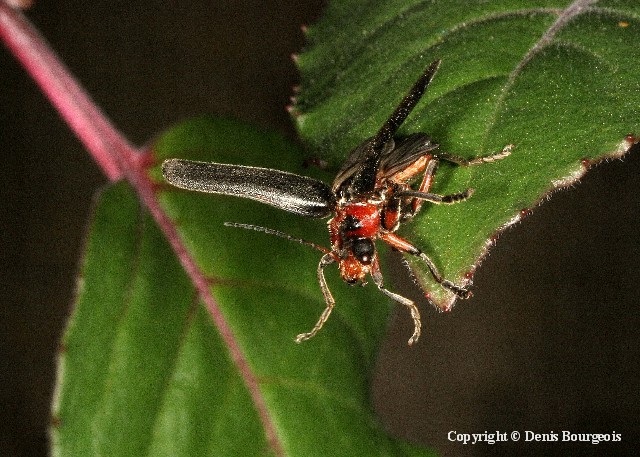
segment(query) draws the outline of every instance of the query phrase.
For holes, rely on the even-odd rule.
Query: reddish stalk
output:
[[[130,144],[96,105],[48,45],[46,41],[19,11],[11,7],[4,1],[0,0],[0,38],[35,81],[110,180],[114,181],[124,178],[130,183],[163,232],[204,303],[225,343],[234,362],[254,402],[269,442],[275,454],[279,456],[285,455],[264,399],[260,391],[258,381],[242,351],[234,334],[210,291],[207,279],[182,241],[175,226],[159,204],[155,188],[146,171],[146,164],[152,163],[149,151],[137,148]]]
[[[0,38],[38,85],[74,132],[110,180],[115,181],[123,175],[117,156],[133,149],[123,136],[117,131],[48,46],[46,41],[19,11],[0,1]]]

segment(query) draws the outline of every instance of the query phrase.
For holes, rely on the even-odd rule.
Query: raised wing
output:
[[[308,217],[323,218],[331,215],[335,205],[335,195],[325,183],[311,178],[277,170],[264,168],[193,161],[181,159],[168,159],[162,165],[162,172],[166,181],[177,187],[189,190],[240,197],[251,199],[297,214]]]
[[[440,64],[440,60],[436,60],[429,65],[415,83],[411,89],[373,138],[368,144],[368,147],[364,154],[362,165],[355,174],[347,191],[348,195],[361,196],[367,195],[374,191],[377,175],[380,165],[381,156],[385,148],[385,144],[392,140],[398,129],[408,116],[421,98],[430,82],[433,78]]]

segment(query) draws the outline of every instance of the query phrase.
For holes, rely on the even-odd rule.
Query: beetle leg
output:
[[[300,343],[309,339],[316,335],[330,316],[332,310],[335,305],[335,301],[328,287],[324,274],[324,268],[336,261],[332,253],[327,253],[320,260],[317,270],[317,277],[326,303],[326,307],[322,313],[318,321],[310,332],[298,334],[294,342]]]
[[[380,233],[380,238],[399,251],[407,253],[418,257],[424,261],[434,279],[443,287],[453,292],[460,298],[464,299],[468,298],[472,295],[470,291],[444,278],[438,270],[433,262],[426,254],[406,240],[393,233],[387,232]]]
[[[465,191],[453,194],[443,195],[413,191],[412,190],[399,192],[397,195],[401,197],[412,197],[417,200],[426,201],[437,204],[454,204],[465,200],[473,194],[474,189],[468,187]]]
[[[495,162],[504,158],[510,155],[515,145],[509,144],[499,153],[468,159],[455,155],[447,153],[439,153],[430,159],[426,165],[422,181],[417,191],[408,191],[399,193],[399,196],[403,196],[414,197],[410,205],[410,211],[405,215],[405,219],[411,219],[419,210],[423,201],[429,201],[436,204],[443,203],[448,204],[460,202],[471,196],[473,189],[469,188],[464,191],[459,193],[441,196],[429,193],[433,180],[433,177],[437,169],[440,159],[462,166],[470,166]]]
[[[390,291],[383,286],[383,278],[377,258],[372,266],[371,275],[379,290],[387,296],[397,302],[409,308],[414,324],[414,331],[408,342],[410,346],[417,342],[421,333],[421,322],[419,310],[412,300]]]
[[[486,156],[477,157],[472,159],[466,159],[462,157],[455,155],[447,153],[438,153],[438,158],[451,162],[460,166],[470,166],[477,165],[485,163],[490,163],[495,162],[504,158],[511,154],[512,150],[515,146],[512,144],[508,144],[510,145],[505,146],[502,151],[497,153]]]
[[[433,182],[433,177],[438,167],[439,162],[436,157],[432,157],[428,162],[425,168],[422,180],[417,192],[424,193],[428,193],[430,189]],[[411,208],[409,217],[413,217],[419,210],[421,206],[424,199],[414,198],[411,202],[410,208]]]
[[[422,180],[418,190],[410,189],[398,192],[395,196],[402,197],[413,197],[409,205],[409,210],[404,217],[405,220],[412,218],[419,210],[423,201],[428,201],[437,204],[453,204],[464,200],[470,197],[473,193],[473,189],[469,188],[462,192],[446,195],[442,195],[429,193],[433,181],[433,177],[437,169],[439,162],[438,157],[431,157],[424,168],[424,172]]]

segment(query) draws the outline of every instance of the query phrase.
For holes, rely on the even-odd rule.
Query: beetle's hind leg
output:
[[[471,159],[466,159],[459,156],[447,153],[438,153],[436,157],[461,166],[471,166],[495,162],[505,158],[510,155],[515,146],[512,143],[503,148],[503,150],[497,153],[485,156],[482,156]]]
[[[319,319],[311,331],[297,335],[295,342],[300,343],[309,339],[316,335],[328,319],[335,305],[335,301],[326,282],[324,274],[324,268],[329,265],[335,262],[335,260],[331,253],[326,253],[321,259],[318,266],[317,271],[318,280],[326,303],[326,307],[322,313]]]

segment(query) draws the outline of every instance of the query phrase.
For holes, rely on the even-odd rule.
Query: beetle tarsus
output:
[[[295,340],[298,344],[311,338],[317,334],[329,317],[335,305],[335,301],[327,284],[324,274],[324,268],[329,265],[335,262],[335,259],[331,253],[326,253],[321,259],[317,268],[317,277],[326,303],[326,307],[315,325],[311,331],[306,333],[298,334]]]
[[[387,296],[397,302],[409,308],[414,324],[414,331],[407,344],[410,346],[417,342],[421,333],[421,319],[419,311],[417,307],[413,301],[405,297],[390,291],[383,286],[383,278],[378,266],[376,263],[376,266],[372,272],[372,277],[379,290]]]
[[[410,346],[417,342],[420,336],[421,332],[421,319],[419,311],[417,307],[413,301],[406,298],[398,294],[392,292],[388,290],[381,285],[378,285],[379,290],[392,299],[397,302],[409,308],[414,324],[414,331],[412,335],[408,341],[408,345]]]
[[[473,166],[488,163],[492,163],[505,158],[510,155],[515,145],[509,144],[504,147],[502,151],[490,155],[477,157],[472,159],[466,159],[460,156],[447,153],[438,153],[436,157],[461,166]]]
[[[328,319],[333,309],[335,302],[327,305],[316,324],[311,331],[306,333],[302,333],[296,336],[295,342],[299,344],[315,336],[320,330]]]
[[[451,291],[458,297],[462,299],[466,299],[471,297],[471,292],[463,287],[456,284],[444,278],[438,270],[433,262],[424,252],[418,251],[416,255],[422,259],[425,263],[430,271],[433,278],[443,287]]]
[[[443,280],[440,284],[445,288],[453,292],[459,298],[464,299],[468,299],[473,295],[471,291],[463,287],[459,286],[448,280]]]

